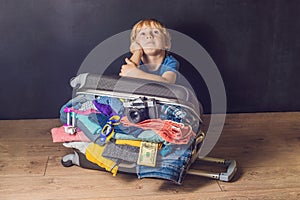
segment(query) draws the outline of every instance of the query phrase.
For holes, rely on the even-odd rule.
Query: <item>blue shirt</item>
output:
[[[142,61],[140,63],[140,69],[148,73],[157,75],[162,76],[165,72],[170,71],[177,73],[177,71],[179,67],[179,62],[171,55],[166,55],[166,56],[163,61],[159,68],[155,71],[150,70],[144,65]]]

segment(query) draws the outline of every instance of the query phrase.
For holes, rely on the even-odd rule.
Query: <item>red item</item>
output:
[[[126,116],[121,119],[121,123],[125,126],[133,126],[141,128],[145,130],[149,129],[154,131],[158,134],[165,140],[168,142],[178,144],[187,144],[190,140],[191,138],[196,136],[196,135],[192,130],[191,126],[169,120],[155,119],[148,119],[141,122],[135,124],[130,122]]]
[[[79,131],[73,134],[69,134],[64,131],[64,127],[62,125],[61,127],[53,128],[51,130],[53,142],[74,142],[79,141],[86,142],[90,142],[90,139],[86,137],[84,133],[81,131]]]

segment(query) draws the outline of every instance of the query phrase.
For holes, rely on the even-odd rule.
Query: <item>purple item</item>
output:
[[[110,116],[117,115],[117,114],[110,106],[110,105],[98,103],[96,100],[93,100],[93,103],[98,110],[99,111],[104,114],[108,116]]]

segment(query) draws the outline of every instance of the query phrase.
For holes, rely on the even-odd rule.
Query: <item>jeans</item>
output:
[[[156,162],[156,166],[154,167],[144,166],[138,165],[136,168],[138,178],[158,178],[172,181],[178,184],[181,184],[186,174],[186,172],[187,166],[190,160],[192,151],[192,146],[188,145],[181,145],[180,149],[176,149],[176,151],[174,151],[166,156],[159,156],[159,153]]]

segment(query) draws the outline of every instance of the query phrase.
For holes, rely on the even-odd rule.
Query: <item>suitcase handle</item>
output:
[[[214,179],[223,181],[228,182],[232,179],[236,172],[237,171],[236,162],[235,160],[228,160],[216,158],[207,157],[199,159],[200,160],[208,162],[211,162],[224,165],[227,168],[226,172],[219,173],[215,173],[202,170],[194,169],[189,169],[187,173],[190,174],[212,178]]]

